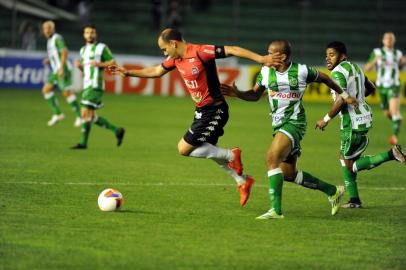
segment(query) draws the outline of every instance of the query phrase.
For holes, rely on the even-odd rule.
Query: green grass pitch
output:
[[[360,193],[366,208],[359,210],[342,209],[337,216],[331,217],[329,204],[323,193],[285,183],[283,197],[284,220],[258,221],[253,218],[268,210],[267,182],[264,158],[266,150],[272,139],[268,105],[265,99],[255,103],[230,100],[230,119],[219,145],[225,147],[242,147],[245,171],[256,178],[250,202],[243,208],[239,206],[239,196],[233,180],[209,160],[181,157],[177,152],[177,143],[192,122],[194,104],[187,98],[106,95],[104,99],[105,107],[98,113],[117,125],[125,127],[127,131],[122,147],[116,148],[114,135],[109,131],[93,126],[87,151],[73,151],[68,148],[79,141],[79,129],[73,127],[74,116],[59,94],[59,100],[67,118],[55,127],[45,126],[51,112],[39,91],[0,90],[0,269],[262,269],[406,269],[406,167],[394,162],[359,174]],[[303,154],[299,162],[300,168],[334,184],[343,184],[338,159],[339,138],[338,118],[323,132],[314,130],[315,121],[323,116],[329,108],[327,104],[305,103],[308,120],[308,131],[302,144]],[[366,155],[389,150],[387,142],[391,127],[376,105],[374,111],[374,127],[370,132],[370,143]],[[97,194],[107,187],[115,187],[123,193],[125,201],[122,211],[110,213],[102,212],[97,207]],[[406,147],[406,128],[402,127],[400,142]]]

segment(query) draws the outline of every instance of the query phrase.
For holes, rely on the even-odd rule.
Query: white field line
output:
[[[0,184],[30,185],[56,185],[79,186],[107,186],[111,187],[118,186],[189,186],[194,187],[192,186],[200,187],[198,186],[209,187],[221,186],[224,187],[235,187],[235,184],[211,183],[164,183],[160,182],[156,183],[142,183],[120,182],[69,182],[61,183],[41,181],[10,181],[6,182],[0,182]],[[372,190],[405,191],[406,187],[362,187],[361,185],[360,189],[365,190]],[[267,185],[256,184],[255,187],[267,188]],[[291,188],[297,185],[284,185],[284,188]]]

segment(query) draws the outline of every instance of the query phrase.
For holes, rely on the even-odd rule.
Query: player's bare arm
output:
[[[128,70],[123,67],[116,64],[107,67],[108,71],[112,73],[113,74],[119,75],[123,77],[134,77],[151,78],[155,78],[160,77],[167,73],[169,71],[167,70],[166,70],[160,65],[155,66],[151,67],[147,67],[142,69],[134,70]]]
[[[116,61],[113,59],[108,61],[102,62],[100,62],[92,61],[91,64],[92,65],[102,68],[106,68],[108,67],[116,64]]]
[[[58,76],[61,77],[64,75],[64,69],[66,61],[68,57],[68,51],[67,49],[63,49],[61,53],[61,60],[60,67],[58,71]]]
[[[366,77],[365,78],[365,97],[366,97],[375,92],[376,90],[376,88],[374,84]]]
[[[240,91],[234,82],[232,86],[224,84],[221,84],[220,89],[223,95],[229,96],[232,97],[237,97],[243,100],[250,101],[256,101],[260,99],[265,89],[265,88],[256,84],[252,89],[245,91]]]
[[[335,117],[340,111],[343,106],[345,105],[345,101],[344,100],[341,96],[337,96],[337,97],[330,110],[324,117],[324,118],[318,121],[317,122],[315,128],[315,129],[319,128],[320,130],[324,131],[324,128],[328,125],[329,121]]]
[[[364,70],[367,71],[367,72],[372,70],[373,69],[380,58],[379,56],[375,56],[375,57],[372,61],[368,63],[364,66]]]
[[[274,66],[279,65],[282,63],[282,59],[280,54],[276,53],[271,55],[262,56],[249,50],[236,46],[224,46],[226,56],[235,56],[243,58],[252,60],[258,63],[269,66]]]
[[[358,105],[358,103],[354,97],[349,96],[347,92],[343,91],[339,85],[326,74],[322,72],[319,72],[319,74],[316,80],[316,82],[320,82],[325,84],[326,85],[331,89],[332,89],[341,96],[343,97],[346,102],[346,103],[350,104],[355,107],[359,106]]]

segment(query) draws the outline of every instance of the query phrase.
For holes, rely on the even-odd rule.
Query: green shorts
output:
[[[61,91],[70,90],[69,88],[72,86],[72,72],[69,70],[65,70],[64,74],[62,78],[59,78],[57,73],[51,73],[48,78],[46,82],[47,83],[53,85],[55,85],[56,84]]]
[[[383,87],[378,87],[380,96],[380,103],[381,109],[386,110],[390,109],[389,108],[389,101],[391,98],[395,98],[400,96],[400,86],[394,86],[392,87],[387,88]]]
[[[340,141],[341,139],[340,151],[345,160],[353,159],[361,155],[366,149],[368,145],[369,141],[367,135],[368,131],[347,131],[341,130],[340,133]]]
[[[296,155],[300,156],[301,152],[301,149],[300,142],[303,138],[305,134],[306,130],[306,124],[304,123],[291,122],[287,122],[278,127],[274,128],[273,132],[273,136],[275,136],[277,132],[280,132],[286,135],[290,140],[292,145],[292,149],[288,157],[288,159],[292,156]]]
[[[103,105],[102,100],[103,92],[105,92],[101,89],[89,88],[85,89],[84,89],[82,94],[81,105],[84,107],[95,110],[100,109]]]

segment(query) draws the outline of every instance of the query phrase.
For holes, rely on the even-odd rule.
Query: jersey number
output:
[[[191,89],[195,89],[198,88],[198,84],[196,80],[187,80],[185,79],[184,81],[187,87]]]

